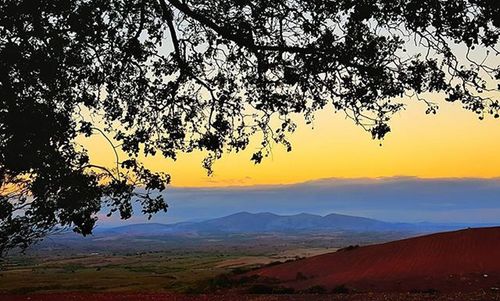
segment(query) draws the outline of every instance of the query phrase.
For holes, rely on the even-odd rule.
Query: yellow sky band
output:
[[[168,160],[159,156],[142,159],[144,163],[152,169],[169,172],[172,176],[172,184],[176,186],[231,186],[265,184],[286,184],[331,177],[342,177],[346,178],[365,177],[415,176],[427,178],[448,177],[500,177],[500,120],[491,118],[480,121],[474,113],[462,109],[458,103],[447,103],[439,102],[440,109],[437,115],[425,115],[425,106],[413,99],[407,109],[394,117],[391,123],[392,131],[381,145],[340,113],[335,114],[327,110],[318,113],[313,129],[299,120],[299,128],[291,137],[293,151],[288,153],[280,146],[273,147],[272,156],[265,159],[261,165],[255,165],[249,160],[255,149],[251,144],[248,150],[235,154],[225,154],[223,158],[215,163],[213,176],[209,177],[200,165],[205,154],[198,152],[180,155],[177,161]],[[89,150],[93,161],[100,164],[109,166],[113,159],[113,153],[102,137],[97,136],[82,141]]]

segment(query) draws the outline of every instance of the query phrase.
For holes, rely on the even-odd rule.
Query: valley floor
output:
[[[218,248],[214,250],[187,250],[183,249],[154,252],[126,254],[60,254],[11,257],[0,271],[0,301],[2,295],[59,293],[74,292],[143,292],[176,293],[197,292],[204,291],[213,277],[235,271],[249,269],[253,267],[336,251],[336,248],[317,248],[291,247],[286,245],[281,247],[263,246],[250,249],[245,247]]]
[[[349,242],[348,246],[339,250],[340,243],[330,243],[334,238],[314,238],[319,243],[308,244],[297,238],[275,240],[264,238],[252,240],[250,245],[248,237],[215,242],[208,245],[198,244],[194,247],[179,246],[175,248],[166,248],[162,251],[141,251],[75,252],[61,248],[54,250],[43,249],[38,253],[7,258],[0,270],[0,301],[226,301],[404,301],[500,301],[500,262],[497,255],[500,251],[500,228],[482,228],[437,234],[376,245],[358,247],[354,240],[342,242],[344,246]],[[346,275],[341,271],[351,271],[353,267],[355,272],[370,276],[366,271],[378,272],[370,278],[371,285],[381,279],[394,286],[399,278],[391,278],[401,269],[418,278],[406,276],[411,286],[404,290],[390,289],[376,291],[376,286],[351,287],[347,281],[336,280],[328,282],[330,272],[335,271],[334,275]],[[419,268],[445,282],[432,283],[420,276],[424,274]],[[444,284],[450,283],[450,275],[461,275],[459,284],[450,288]],[[465,275],[478,271],[481,281],[471,281]],[[146,247],[150,240],[140,242]],[[347,283],[339,286],[331,287],[336,283]],[[398,291],[406,293],[381,293]],[[425,285],[418,285],[423,278]]]

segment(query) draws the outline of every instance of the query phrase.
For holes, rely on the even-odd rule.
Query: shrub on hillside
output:
[[[289,288],[281,286],[272,286],[264,284],[257,284],[250,286],[247,291],[247,293],[252,294],[292,294],[296,292],[293,288]]]
[[[436,289],[432,288],[427,288],[429,289],[414,289],[410,291],[410,293],[421,294],[436,294],[440,292]]]
[[[319,285],[314,285],[316,286],[312,286],[305,290],[304,293],[315,294],[325,294],[327,293],[327,289],[323,286]]]
[[[343,284],[338,286],[337,286],[333,288],[331,292],[335,294],[347,294],[351,291]]]
[[[295,279],[300,281],[302,280],[306,280],[309,278],[301,272],[297,272],[296,277]]]
[[[351,251],[356,249],[360,247],[359,245],[350,245],[348,246],[337,250],[337,252]]]

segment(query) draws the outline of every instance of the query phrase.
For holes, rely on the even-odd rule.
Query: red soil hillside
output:
[[[321,255],[293,262],[267,267],[251,272],[260,276],[278,279],[281,285],[298,289],[305,289],[318,285],[330,289],[340,285],[361,291],[405,291],[434,289],[442,292],[459,291],[473,291],[482,289],[495,290],[500,287],[500,227],[488,228],[469,229],[451,232],[441,233],[375,245],[368,246]]]

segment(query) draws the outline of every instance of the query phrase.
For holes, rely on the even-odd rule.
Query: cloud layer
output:
[[[170,208],[168,213],[155,216],[152,221],[166,223],[214,218],[242,211],[255,212],[271,212],[279,214],[292,214],[304,212],[325,215],[331,213],[341,213],[374,218],[387,221],[410,222],[477,223],[500,223],[500,179],[453,178],[449,179],[424,179],[412,177],[393,177],[391,178],[363,179],[325,179],[289,185],[216,188],[172,188],[167,191],[166,195]],[[120,222],[115,218],[101,220],[100,225],[115,225]],[[145,218],[140,215],[137,208],[137,213],[129,223],[146,222]]]

